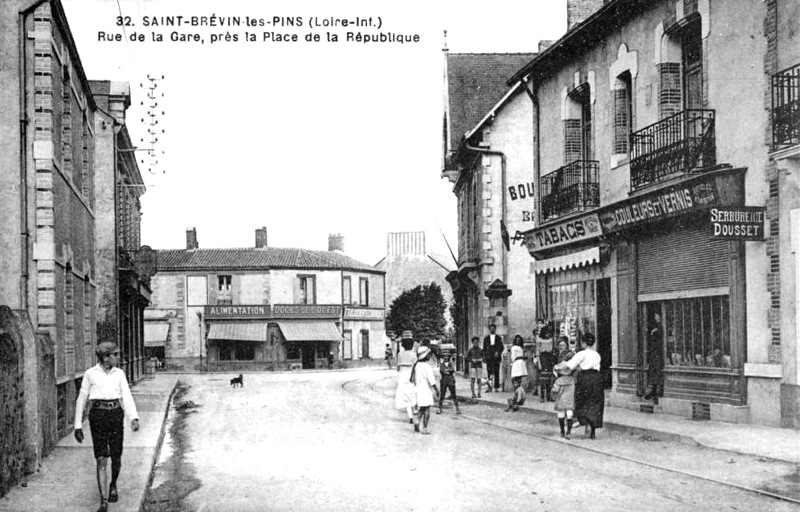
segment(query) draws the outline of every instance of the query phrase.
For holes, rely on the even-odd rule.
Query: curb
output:
[[[691,446],[702,446],[720,451],[729,451],[703,445],[691,436],[662,431],[650,428],[638,427],[616,422],[609,422],[604,419],[603,424],[601,428],[617,432],[627,433],[633,435],[650,435],[666,441],[676,442]],[[523,405],[517,410],[530,414],[541,414],[555,417],[557,412],[542,410]],[[482,404],[504,409],[507,405],[479,398],[474,400]],[[752,454],[740,453],[742,455],[750,455]]]
[[[141,511],[145,503],[147,491],[152,484],[154,477],[154,470],[159,458],[166,431],[167,421],[172,401],[177,389],[179,382],[180,381],[176,379],[172,386],[167,399],[161,427],[154,451],[144,491],[141,496],[139,505],[137,510]]]

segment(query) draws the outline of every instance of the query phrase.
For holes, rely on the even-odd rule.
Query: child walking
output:
[[[420,432],[420,423],[422,423],[421,434],[430,434],[427,427],[429,422],[430,414],[430,408],[433,404],[435,398],[439,399],[439,392],[433,370],[428,362],[431,355],[431,349],[425,346],[420,347],[417,355],[418,359],[412,368],[411,375],[411,380],[415,385],[418,410],[418,415],[414,420],[414,432]]]
[[[556,394],[555,408],[559,424],[561,437],[569,440],[571,435],[572,425],[575,406],[575,379],[572,375],[572,371],[564,363],[570,359],[574,354],[568,348],[568,342],[567,337],[563,336],[558,339],[559,362],[554,368],[556,379],[553,386],[553,390]]]
[[[437,414],[441,414],[443,410],[442,407],[446,392],[449,390],[457,414],[461,414],[456,393],[455,370],[455,366],[452,361],[452,352],[443,345],[442,350],[442,360],[439,367],[441,378],[441,392],[439,396]]]

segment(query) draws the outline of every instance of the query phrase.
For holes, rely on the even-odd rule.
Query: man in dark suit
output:
[[[499,391],[500,385],[500,367],[502,354],[504,347],[501,336],[496,334],[496,326],[493,324],[489,325],[490,334],[484,337],[483,347],[487,368],[487,380],[488,392],[491,392],[494,385],[494,391]]]

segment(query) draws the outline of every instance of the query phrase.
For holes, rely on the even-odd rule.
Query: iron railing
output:
[[[576,160],[541,178],[542,204],[542,221],[554,219],[575,211],[582,211],[599,206],[598,161]]]
[[[714,166],[716,162],[715,131],[715,111],[707,109],[688,109],[673,115],[631,134],[631,188],[635,190],[673,175],[698,171]]]
[[[800,143],[800,64],[775,74],[772,78],[772,141],[773,149],[777,150],[796,145]]]

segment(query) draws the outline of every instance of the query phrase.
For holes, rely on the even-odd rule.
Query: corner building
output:
[[[382,359],[385,334],[385,299],[384,272],[342,254],[343,236],[331,235],[328,251],[268,247],[266,228],[256,229],[256,247],[235,249],[200,249],[195,228],[187,231],[187,248],[183,250],[158,250],[157,273],[152,278],[152,302],[145,314],[145,343],[150,354],[163,353],[166,366],[197,371],[228,371],[310,369],[328,367],[327,355],[332,352],[336,360],[348,366],[363,364],[373,359]]]
[[[539,189],[538,226],[524,233],[536,279],[537,315],[553,319],[557,332],[578,341],[588,332],[596,336],[611,404],[640,409],[653,405],[640,399],[652,385],[650,365],[663,365],[663,395],[654,410],[697,418],[771,425],[792,424],[786,413],[798,407],[788,395],[798,382],[781,353],[796,354],[796,338],[779,337],[769,325],[784,313],[771,297],[769,280],[774,272],[769,255],[778,228],[766,220],[772,213],[773,176],[765,134],[770,131],[771,115],[765,96],[772,76],[766,67],[770,29],[766,21],[770,2],[701,0],[655,1],[611,0],[516,73],[507,83],[526,83],[535,99],[537,160],[533,170]]]

